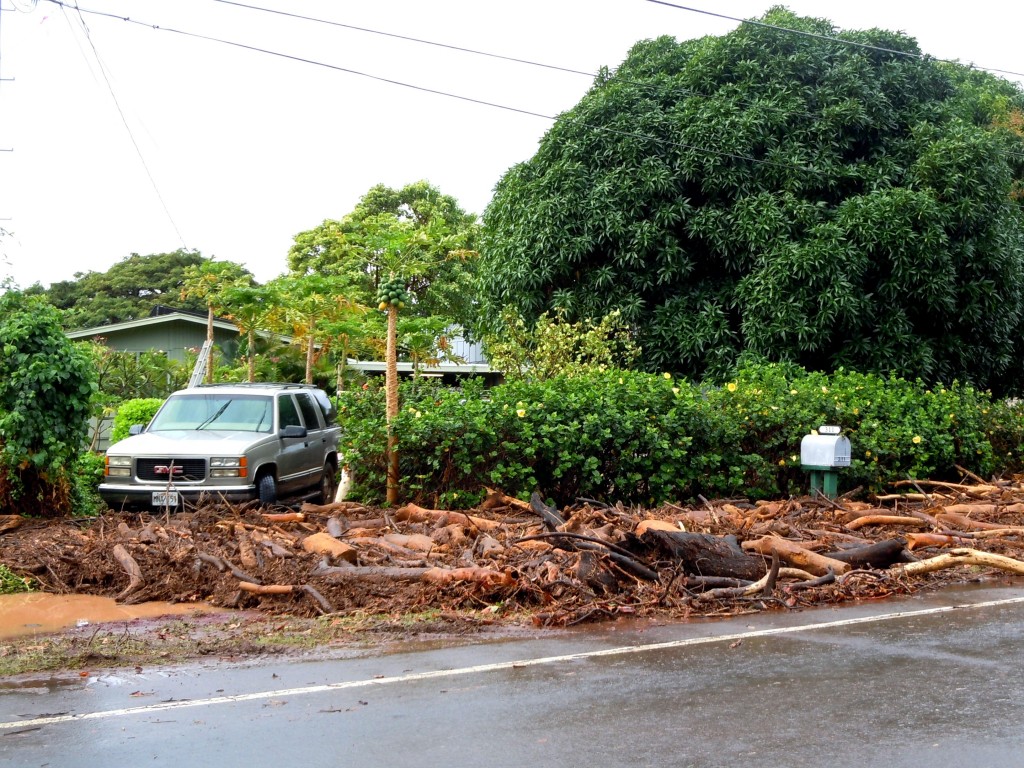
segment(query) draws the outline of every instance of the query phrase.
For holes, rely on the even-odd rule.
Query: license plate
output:
[[[161,491],[152,493],[152,505],[164,507],[165,506],[174,507],[178,505],[179,500],[177,491]]]

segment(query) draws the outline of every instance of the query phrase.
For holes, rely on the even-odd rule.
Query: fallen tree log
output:
[[[851,569],[851,564],[813,552],[790,540],[770,536],[742,543],[742,550],[751,551],[767,556],[773,551],[777,552],[780,558],[817,576],[825,575],[831,569],[837,574],[843,574]]]
[[[773,551],[770,567],[762,579],[743,587],[712,589],[699,594],[695,599],[704,600],[755,596],[763,593],[768,594],[774,589],[780,566],[779,554]]]
[[[870,545],[843,550],[821,553],[826,557],[849,564],[853,568],[875,568],[880,569],[887,568],[897,562],[904,562],[908,560],[906,549],[907,541],[903,538],[894,538]]]
[[[649,529],[639,539],[645,546],[680,564],[686,573],[707,576],[731,577],[754,582],[763,577],[768,570],[764,558],[748,555],[739,545],[735,536],[716,536],[709,534]]]
[[[119,564],[129,577],[129,584],[114,598],[115,602],[120,602],[133,593],[145,583],[140,566],[121,544],[115,544],[112,550],[112,554]]]
[[[310,585],[262,585],[240,580],[238,587],[243,591],[260,595],[271,595],[290,594],[298,591],[306,593],[316,601],[325,613],[334,613],[333,608],[323,595]]]
[[[1024,575],[1024,561],[1018,560],[1000,555],[967,548],[952,550],[934,557],[901,566],[902,572],[908,575],[918,575],[961,565],[974,565],[995,568],[1018,574]]]
[[[445,568],[441,567],[349,566],[331,566],[322,564],[314,571],[317,576],[334,583],[365,580],[382,581],[418,582],[422,581],[438,584],[446,584],[457,581],[463,581],[477,583],[486,587],[501,586],[510,586],[517,583],[511,573],[478,567]]]
[[[857,530],[868,525],[881,525],[914,527],[927,527],[928,523],[918,517],[875,514],[858,517],[845,525],[850,530]]]
[[[963,538],[952,534],[936,533],[906,533],[907,549],[911,551],[923,547],[937,547],[962,546],[965,542]]]
[[[358,553],[355,548],[333,537],[328,532],[320,532],[306,537],[301,544],[304,551],[324,555],[344,560],[354,564],[358,558]]]
[[[489,531],[500,527],[501,523],[491,520],[454,511],[428,509],[410,503],[397,510],[394,515],[395,520],[401,522],[430,522],[443,526],[458,523],[484,531]],[[366,527],[359,523],[360,527]]]
[[[992,530],[1005,528],[1005,525],[981,521],[972,519],[961,513],[948,511],[953,507],[947,507],[946,511],[940,512],[935,515],[936,520],[941,524],[948,527],[957,528],[964,530]],[[951,505],[954,507],[964,505]]]
[[[21,526],[25,519],[20,515],[0,515],[0,533],[2,533],[13,530]]]
[[[544,503],[539,493],[535,492],[531,495],[530,506],[531,511],[541,518],[545,526],[551,531],[558,531],[566,524],[566,520],[553,508]]]
[[[653,582],[661,580],[658,573],[636,559],[631,553],[612,543],[593,537],[573,532],[554,531],[541,533],[516,540],[513,544],[545,539],[553,541],[555,545],[571,551],[578,550],[597,551],[605,553],[610,559],[640,579]],[[563,540],[569,541],[568,545],[558,543]]]

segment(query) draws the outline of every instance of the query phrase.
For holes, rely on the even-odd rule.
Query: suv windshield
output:
[[[270,396],[219,393],[192,393],[172,396],[155,416],[147,431],[197,430],[204,429],[261,432],[271,432],[273,427],[273,400]]]

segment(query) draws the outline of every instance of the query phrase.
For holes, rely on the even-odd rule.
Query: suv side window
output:
[[[307,430],[312,431],[321,429],[317,408],[312,398],[307,392],[296,393],[295,397],[298,402]]]
[[[337,424],[337,413],[334,405],[327,393],[322,390],[318,389],[313,391],[313,395],[321,409],[324,419],[325,424],[329,427]]]
[[[300,418],[294,402],[290,394],[283,394],[278,396],[279,428],[284,428],[288,426],[302,426]]]

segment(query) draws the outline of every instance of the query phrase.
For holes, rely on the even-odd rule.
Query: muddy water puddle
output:
[[[120,605],[110,598],[87,595],[57,595],[41,593],[23,593],[11,595],[0,595],[0,639],[20,637],[51,632],[103,622],[120,621],[175,615],[218,612],[222,610],[205,604],[193,604],[158,602],[151,602],[134,605]]]

